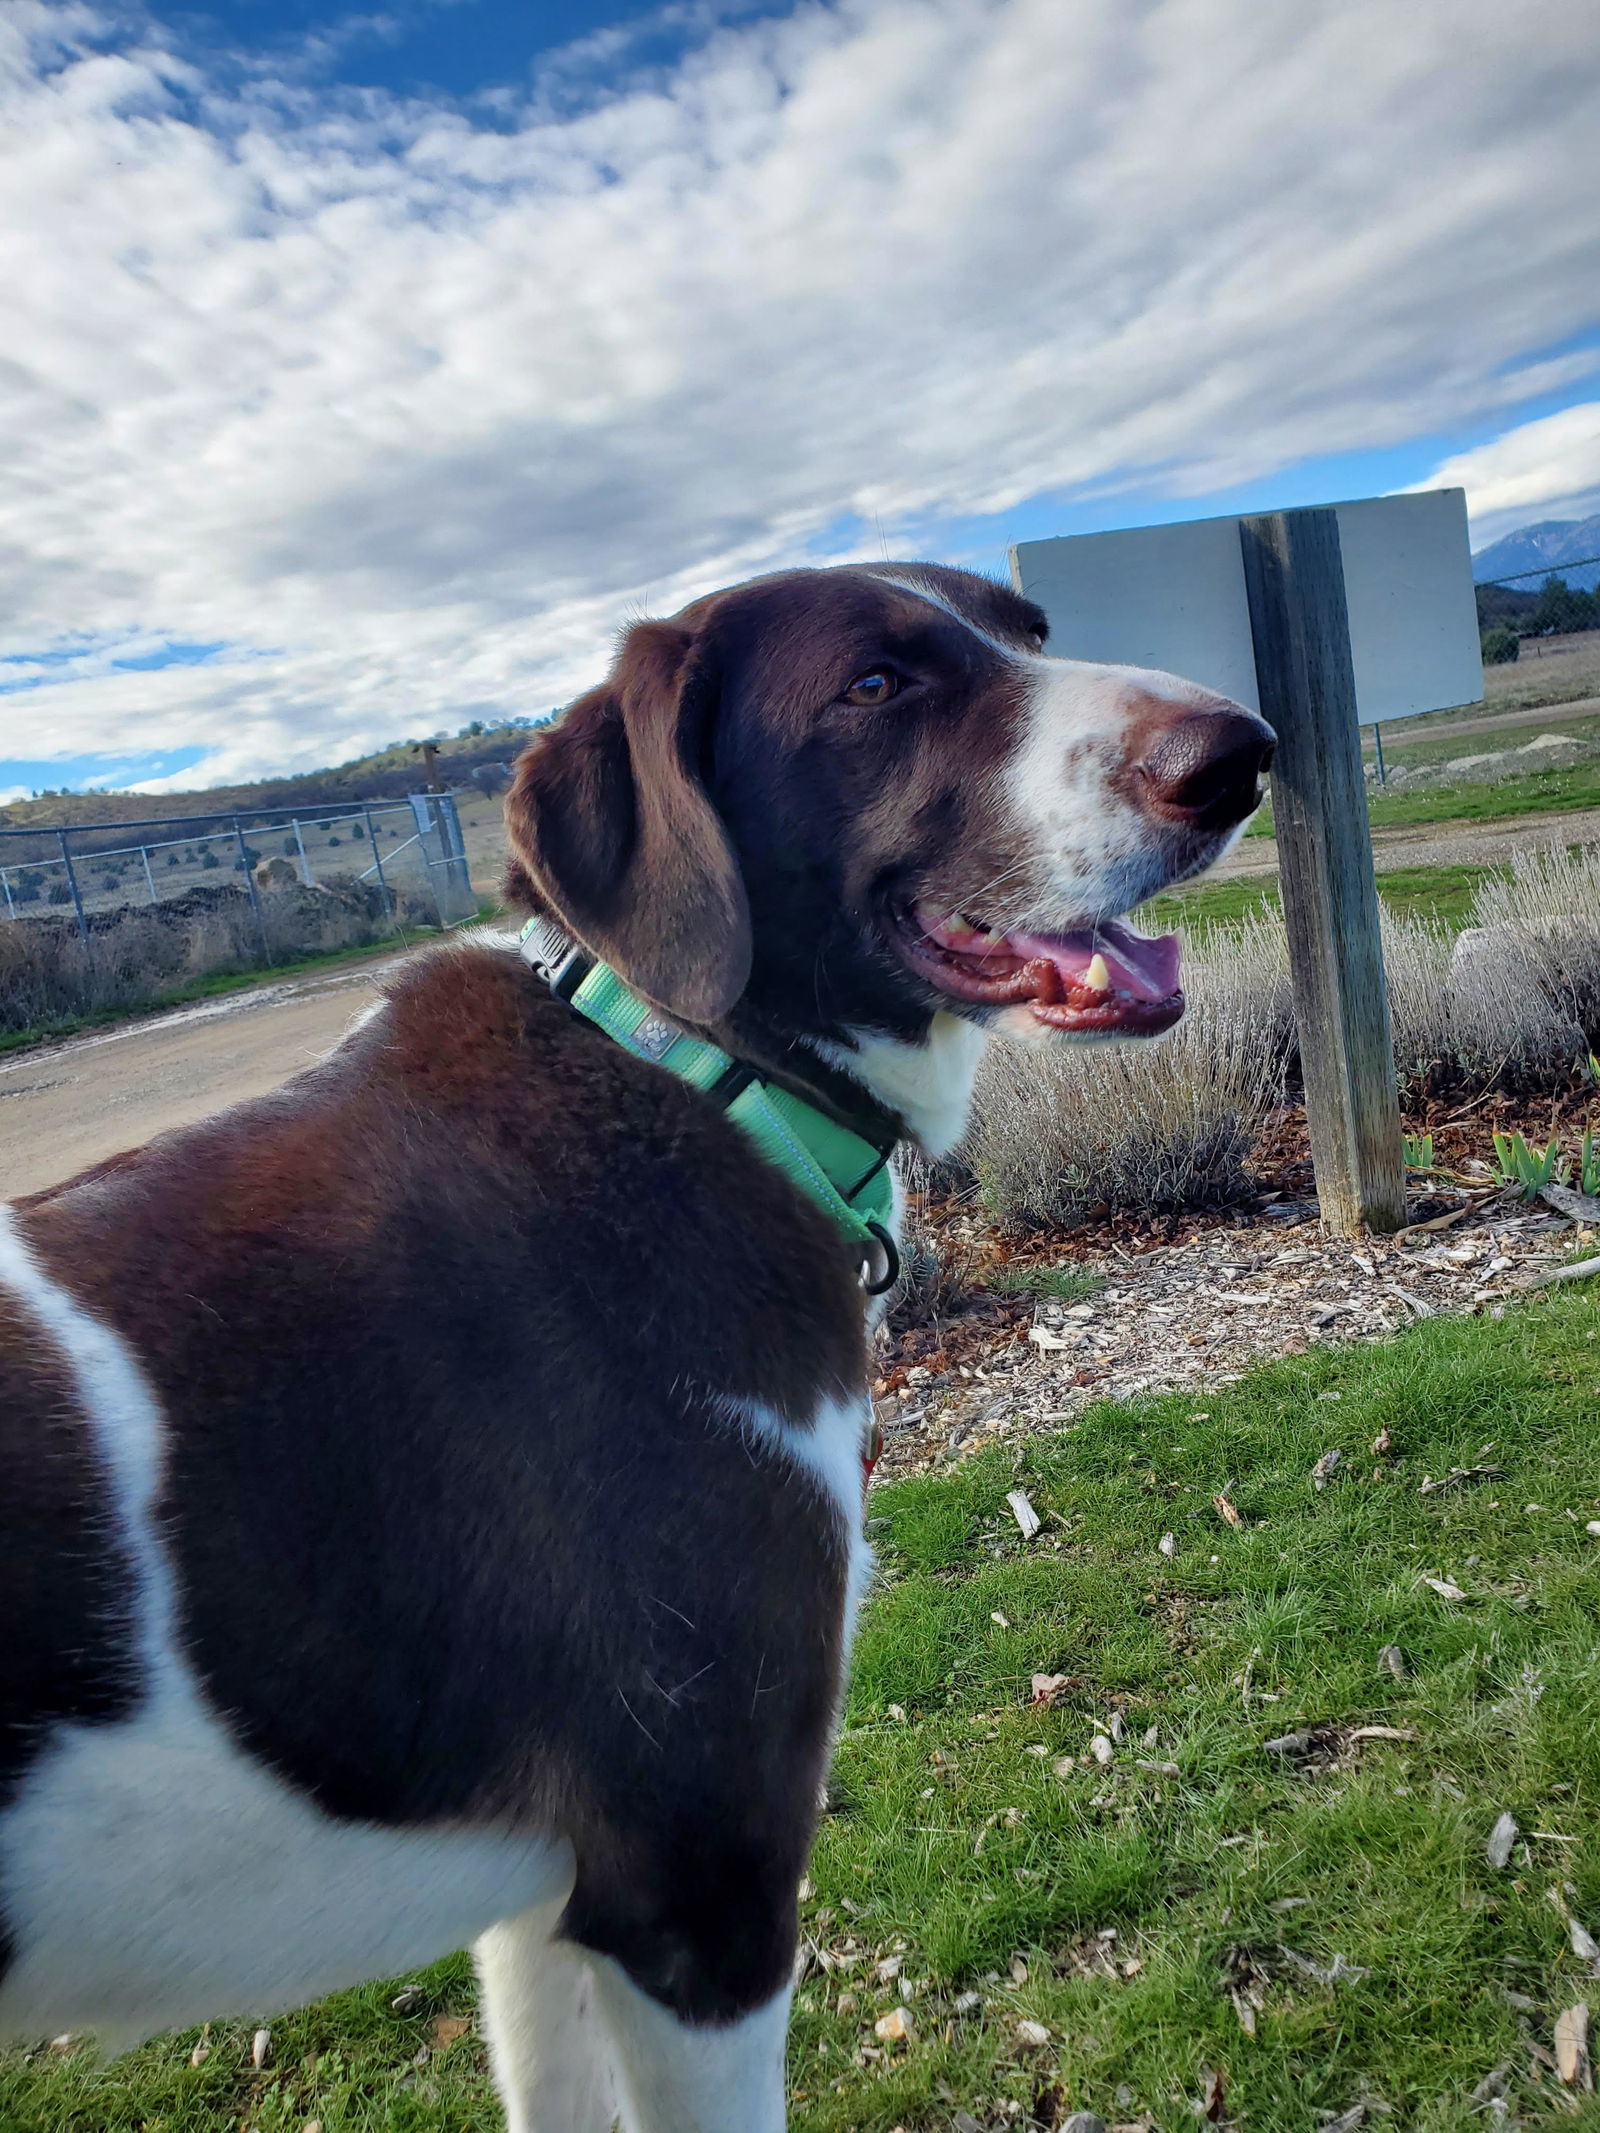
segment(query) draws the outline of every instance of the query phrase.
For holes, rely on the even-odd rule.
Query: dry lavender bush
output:
[[[395,912],[376,885],[343,878],[323,885],[262,895],[260,920],[244,889],[197,890],[169,903],[93,915],[87,943],[70,919],[22,919],[0,924],[0,1033],[42,1028],[108,1009],[153,1004],[199,979],[383,940],[400,924],[426,924],[435,914],[402,894]]]
[[[1074,1226],[1101,1207],[1154,1214],[1225,1204],[1249,1191],[1247,1163],[1268,1113],[1295,1092],[1299,1066],[1282,926],[1264,917],[1202,935],[1187,957],[1189,1012],[1173,1032],[1153,1045],[1035,1052],[997,1044],[986,1057],[964,1155],[993,1214],[1021,1224]],[[1499,1088],[1527,1095],[1572,1087],[1600,1046],[1600,851],[1552,846],[1518,852],[1508,876],[1485,880],[1476,894],[1473,926],[1459,935],[1438,922],[1384,914],[1384,935],[1397,1077],[1412,1098]]]

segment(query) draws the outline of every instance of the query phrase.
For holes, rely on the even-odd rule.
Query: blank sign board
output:
[[[1066,658],[1158,668],[1190,678],[1258,711],[1256,677],[1237,517],[1225,517],[1021,543],[1010,550],[1014,584],[1050,616],[1050,653]],[[1449,489],[1336,504],[1360,721],[1391,721],[1481,699],[1483,683],[1464,491]]]

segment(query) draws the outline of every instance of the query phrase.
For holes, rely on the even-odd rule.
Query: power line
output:
[[[1475,585],[1508,585],[1524,577],[1538,577],[1547,578],[1567,570],[1600,562],[1600,555],[1568,559],[1559,563],[1537,566],[1532,569],[1489,580],[1475,580]]]

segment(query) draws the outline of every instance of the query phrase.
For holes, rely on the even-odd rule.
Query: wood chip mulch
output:
[[[1250,1207],[1156,1224],[1120,1216],[1068,1235],[1008,1237],[967,1200],[939,1200],[915,1211],[923,1233],[934,1241],[946,1276],[942,1292],[895,1313],[880,1334],[874,1395],[885,1447],[878,1475],[890,1479],[962,1459],[998,1438],[1068,1426],[1092,1401],[1182,1390],[1204,1395],[1272,1357],[1304,1353],[1318,1342],[1374,1341],[1436,1313],[1503,1312],[1534,1274],[1563,1262],[1596,1233],[1553,1209],[1457,1176],[1412,1197],[1410,1234],[1352,1242],[1325,1236],[1310,1192],[1302,1116],[1287,1114],[1257,1160],[1265,1190]],[[1003,1292],[998,1284],[1046,1268],[1060,1268],[1099,1284],[1081,1301]],[[1480,1116],[1459,1151],[1449,1130],[1436,1131],[1435,1159],[1470,1163],[1489,1137]]]

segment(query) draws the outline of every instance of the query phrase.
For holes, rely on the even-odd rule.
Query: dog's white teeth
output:
[[[1082,983],[1089,991],[1108,992],[1111,988],[1111,978],[1108,966],[1103,955],[1097,952],[1093,955],[1083,975]]]

